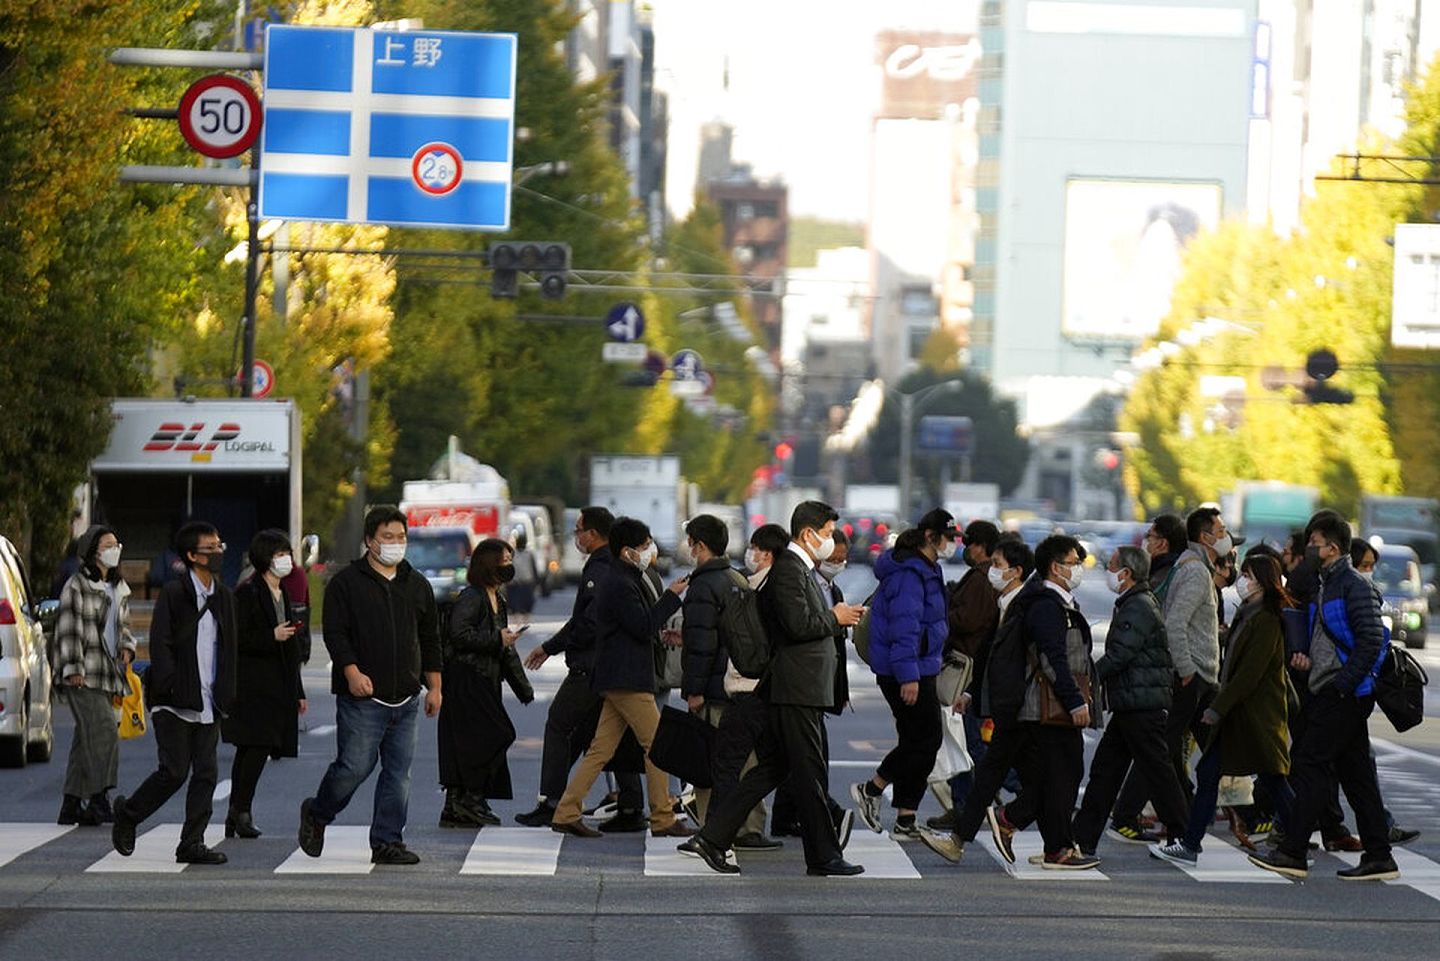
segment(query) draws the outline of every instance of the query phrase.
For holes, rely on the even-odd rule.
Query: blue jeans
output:
[[[337,757],[329,766],[310,806],[310,816],[320,825],[328,825],[346,808],[356,790],[369,778],[378,760],[381,770],[375,791],[370,840],[371,847],[400,842],[407,819],[411,767],[417,743],[420,694],[400,707],[390,707],[372,700],[340,695],[337,699]]]
[[[1197,787],[1183,843],[1186,848],[1198,852],[1202,850],[1202,840],[1214,817],[1218,795],[1222,761],[1221,744],[1217,736],[1202,756],[1196,768]],[[1285,776],[1273,773],[1259,774],[1258,779],[1275,800],[1275,820],[1282,833],[1286,832],[1291,816],[1294,794]]]

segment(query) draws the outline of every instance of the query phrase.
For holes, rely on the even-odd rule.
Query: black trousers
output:
[[[543,739],[540,786],[540,794],[552,804],[556,804],[565,791],[574,762],[584,750],[585,745],[575,745],[576,731],[588,723],[592,728],[601,704],[600,695],[592,690],[588,673],[571,670],[557,690],[548,710]],[[621,773],[616,775],[620,807],[626,810],[642,811],[645,806],[640,774]]]
[[[1111,717],[1092,759],[1084,798],[1072,825],[1075,841],[1084,852],[1095,852],[1112,805],[1133,762],[1134,769],[1147,785],[1158,816],[1172,839],[1184,836],[1189,806],[1174,771],[1166,742],[1167,712],[1163,710],[1116,712]]]
[[[753,807],[787,779],[799,816],[806,864],[813,867],[841,857],[835,826],[829,811],[825,786],[826,770],[822,741],[823,709],[789,705],[768,705],[765,725],[755,746],[757,762],[742,778],[734,791],[726,795],[717,807],[713,802],[700,836],[723,849],[729,848]]]
[[[1286,826],[1284,852],[1303,859],[1310,835],[1319,824],[1337,780],[1356,815],[1358,833],[1368,859],[1389,857],[1388,828],[1371,751],[1367,720],[1374,707],[1373,697],[1340,696],[1332,687],[1312,696],[1304,708],[1306,716],[1302,740],[1293,747],[1290,783],[1295,792],[1293,824]]]
[[[890,708],[896,724],[897,744],[883,759],[875,773],[893,786],[893,807],[904,810],[917,810],[921,802],[943,738],[941,710],[936,693],[936,676],[923,677],[918,680],[919,690],[914,705],[907,705],[900,696],[901,683],[891,676],[877,676],[878,685]]]
[[[964,843],[973,841],[986,812],[1013,767],[1022,773],[1022,796],[1034,797],[1034,791],[1027,788],[1025,777],[1030,768],[1031,743],[1029,725],[996,720],[987,750],[974,769],[972,787],[957,815],[954,835]],[[1026,802],[1017,805],[1018,799],[1009,806],[1025,809],[1027,805],[1038,810],[1038,803]]]
[[[216,752],[219,740],[219,724],[189,723],[167,711],[155,710],[151,717],[157,749],[159,766],[126,801],[124,813],[138,824],[150,817],[189,781],[186,799],[186,814],[180,840],[180,848],[202,841],[212,814],[213,797],[218,777]]]
[[[798,829],[799,821],[798,810],[787,780],[776,789],[772,810],[772,821],[774,825]],[[827,725],[822,723],[821,732],[823,753],[826,764],[827,805],[834,820],[844,811],[838,802],[828,792],[828,782],[830,751]],[[739,762],[743,765],[744,758]],[[790,833],[800,833],[796,830]]]
[[[251,811],[254,797],[260,777],[268,760],[272,748],[255,746],[240,745],[235,748],[231,774],[232,785],[229,806],[232,811],[247,813]]]
[[[1193,800],[1194,788],[1187,769],[1186,733],[1191,732],[1199,742],[1208,738],[1210,732],[1200,722],[1200,717],[1214,699],[1216,687],[1196,674],[1188,685],[1182,685],[1178,676],[1174,679],[1172,704],[1168,714],[1165,736],[1169,756],[1187,805]],[[1135,823],[1147,801],[1153,801],[1152,791],[1138,766],[1132,766],[1113,809],[1113,821],[1118,824]]]
[[[1030,823],[1032,809],[1043,839],[1045,852],[1052,853],[1074,845],[1071,823],[1075,802],[1084,773],[1084,743],[1081,729],[1026,722],[1032,746],[1029,763],[1021,771],[1023,791],[1021,796],[1004,807],[1005,819],[1019,829]]]

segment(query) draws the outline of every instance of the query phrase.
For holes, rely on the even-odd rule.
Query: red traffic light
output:
[[[774,449],[774,453],[776,458],[781,461],[789,460],[793,454],[793,446],[786,442],[780,442]]]
[[[1102,457],[1102,465],[1108,471],[1113,471],[1120,465],[1120,459],[1118,454],[1112,450],[1104,453]]]

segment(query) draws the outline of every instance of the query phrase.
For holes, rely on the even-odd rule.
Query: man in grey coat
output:
[[[1172,702],[1166,726],[1166,739],[1170,757],[1188,804],[1193,797],[1193,785],[1189,777],[1184,749],[1186,731],[1192,731],[1198,739],[1205,733],[1199,719],[1214,697],[1219,672],[1219,626],[1214,578],[1216,558],[1228,555],[1235,546],[1218,509],[1202,507],[1190,512],[1186,522],[1188,548],[1176,562],[1162,609],[1174,672]],[[1112,813],[1111,837],[1117,840],[1148,844],[1159,840],[1158,836],[1141,829],[1137,819],[1151,792],[1142,777],[1133,767]]]

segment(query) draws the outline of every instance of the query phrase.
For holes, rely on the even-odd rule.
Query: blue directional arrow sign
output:
[[[699,381],[700,375],[704,368],[702,356],[692,349],[683,349],[674,355],[671,361],[671,368],[677,381]]]
[[[264,118],[260,165],[260,217],[286,220],[351,222],[480,230],[509,229],[517,41],[515,35],[427,31],[381,31],[365,29],[272,25],[266,30]]]
[[[643,313],[637,305],[627,302],[621,302],[611,308],[606,317],[606,330],[612,340],[624,343],[636,342],[643,335],[645,328]]]

